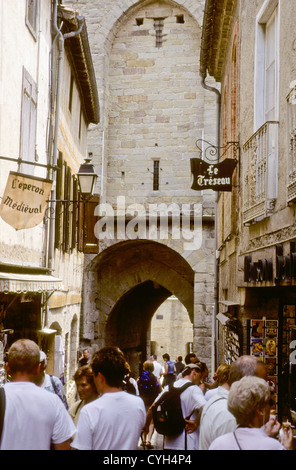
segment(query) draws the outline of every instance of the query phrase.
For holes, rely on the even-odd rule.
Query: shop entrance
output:
[[[279,416],[282,422],[287,419],[294,420],[294,426],[296,423],[295,414],[292,412],[296,412],[296,354],[292,352],[296,350],[296,305],[283,305],[279,323],[279,406]],[[295,345],[293,348],[293,343],[295,340]]]
[[[41,295],[29,294],[16,294],[18,293],[8,294],[0,293],[0,386],[5,382],[5,358],[8,350],[12,343],[21,338],[28,338],[38,343],[38,330],[40,330],[41,324],[41,317],[40,313],[41,309]]]

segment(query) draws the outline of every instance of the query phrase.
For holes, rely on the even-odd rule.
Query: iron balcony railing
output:
[[[287,97],[287,101],[288,139],[288,148],[287,177],[287,203],[295,202],[296,198],[296,85],[291,91]]]
[[[273,213],[277,196],[278,150],[278,122],[274,121],[268,121],[256,131],[248,141],[244,144],[242,157],[243,167],[243,224],[250,224],[269,216]]]

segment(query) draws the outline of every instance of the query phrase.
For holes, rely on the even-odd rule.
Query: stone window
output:
[[[154,160],[153,165],[153,189],[154,191],[158,191],[159,189],[159,176],[160,166],[159,168],[160,161],[158,160]]]
[[[179,24],[183,24],[185,23],[184,16],[185,15],[177,15],[176,18],[176,22]]]

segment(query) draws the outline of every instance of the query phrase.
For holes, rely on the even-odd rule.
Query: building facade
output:
[[[158,307],[171,295],[175,295],[187,309],[193,327],[193,348],[210,366],[212,346],[212,326],[214,271],[214,197],[211,191],[197,192],[191,189],[192,181],[190,159],[199,155],[196,141],[202,137],[212,142],[216,137],[216,101],[201,85],[199,74],[199,55],[204,2],[187,0],[173,1],[148,1],[120,0],[112,2],[99,2],[91,0],[74,2],[66,0],[64,4],[80,11],[87,18],[89,35],[101,105],[101,122],[89,130],[89,149],[93,154],[99,176],[100,208],[97,213],[96,235],[99,240],[99,251],[87,256],[85,267],[84,301],[82,341],[95,349],[106,344],[116,344],[125,351],[135,372],[150,353],[149,334],[151,320]]]
[[[220,312],[219,317],[219,361],[231,360],[238,353],[253,354],[268,365],[269,380],[276,394],[279,417],[291,417],[290,410],[295,410],[295,365],[293,361],[293,342],[295,338],[295,216],[294,136],[295,132],[295,21],[295,3],[291,1],[272,0],[252,1],[227,1],[224,9],[216,8],[218,2],[209,0],[206,4],[204,23],[204,49],[201,54],[203,76],[213,76],[221,86],[221,117],[219,131],[221,146],[230,141],[238,141],[240,150],[233,193],[219,195],[218,209],[219,289]],[[213,36],[205,34],[212,21]]]
[[[77,366],[84,250],[83,241],[77,228],[81,226],[81,207],[77,204],[78,194],[76,173],[87,156],[87,132],[90,122],[98,123],[99,111],[97,90],[90,53],[85,20],[54,1],[28,1],[1,2],[1,30],[0,34],[1,62],[0,142],[1,200],[0,237],[1,359],[3,365],[5,351],[14,340],[25,337],[35,340],[48,355],[48,372],[63,378],[68,382]],[[37,199],[42,194],[44,199]]]

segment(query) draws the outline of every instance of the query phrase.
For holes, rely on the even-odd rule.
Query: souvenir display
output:
[[[270,386],[273,404],[271,412],[273,414],[277,414],[278,392],[278,382],[277,378],[278,366],[278,320],[250,320],[250,354],[256,357],[266,364],[268,377],[267,380]]]

